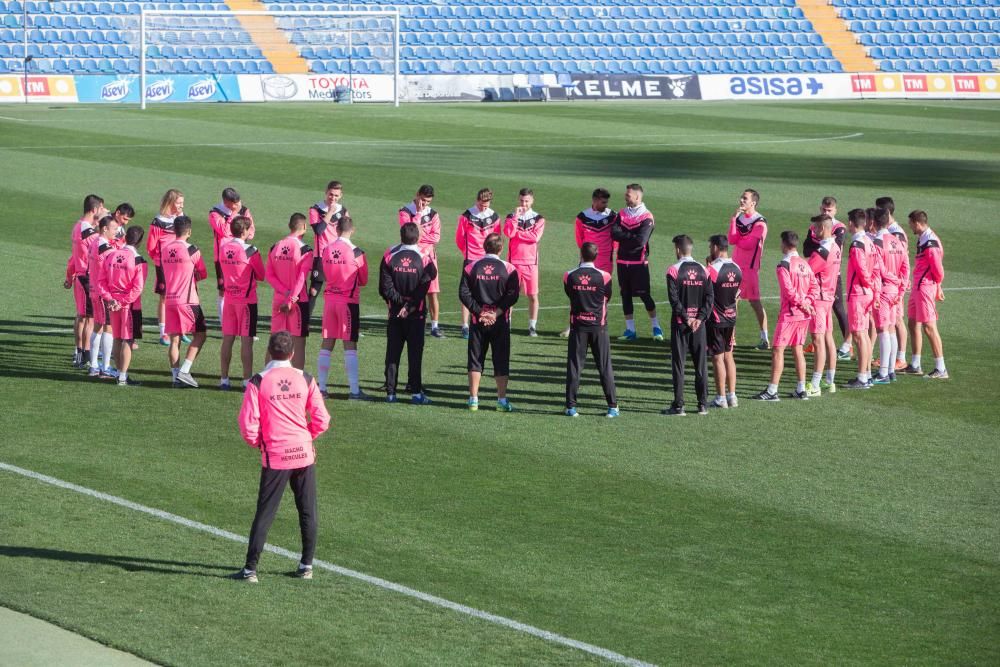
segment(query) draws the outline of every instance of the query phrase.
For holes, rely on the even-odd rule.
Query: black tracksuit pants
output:
[[[312,565],[315,550],[317,531],[317,499],[315,469],[315,464],[303,468],[280,470],[262,468],[261,472],[256,513],[252,525],[245,566],[247,570],[256,571],[259,558],[266,542],[267,534],[278,510],[286,485],[291,484],[299,517],[302,543],[302,553],[301,562],[306,565]]]
[[[407,349],[408,363],[408,385],[414,393],[423,392],[422,377],[422,358],[425,340],[425,318],[402,318],[390,316],[387,322],[387,340],[385,364],[385,375],[387,394],[396,394],[400,362],[404,345]]]
[[[617,407],[615,380],[611,361],[609,337],[606,326],[573,326],[570,331],[567,357],[566,408],[576,407],[581,374],[585,364],[588,348],[591,352],[598,371],[605,398],[609,407]]]
[[[678,407],[684,407],[685,366],[688,354],[692,357],[695,373],[695,388],[699,405],[707,405],[707,369],[706,330],[704,323],[693,333],[686,324],[677,324],[676,318],[672,318],[671,329],[671,360],[674,395],[673,406]]]

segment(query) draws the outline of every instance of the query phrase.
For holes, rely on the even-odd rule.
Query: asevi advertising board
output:
[[[238,82],[235,75],[146,75],[146,99],[148,103],[175,102],[216,102],[241,101]],[[140,103],[141,80],[137,75],[122,76],[106,75],[76,76],[79,101],[86,103]]]
[[[351,102],[393,102],[393,75],[351,75],[339,74],[284,74],[238,75],[240,95],[243,101],[322,101],[337,102],[347,88],[351,89]]]

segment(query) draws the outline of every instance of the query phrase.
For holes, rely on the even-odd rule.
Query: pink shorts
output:
[[[537,265],[515,265],[519,277],[520,293],[523,295],[537,295],[539,291],[538,278],[538,269]]]
[[[223,301],[223,311],[221,321],[222,336],[255,337],[257,332],[258,309],[256,303],[251,304],[231,303],[229,297]]]
[[[773,347],[790,347],[799,346],[804,345],[810,324],[810,320],[789,320],[779,318],[774,334]]]
[[[110,323],[109,310],[103,300],[98,296],[91,296],[91,308],[94,321],[94,325],[99,327]]]
[[[355,342],[359,340],[359,327],[360,313],[358,304],[325,300],[322,321],[322,335],[324,339],[334,339]]]
[[[132,340],[134,336],[133,317],[134,313],[130,307],[126,306],[110,312],[110,323],[112,330],[112,335],[114,339],[123,340]]]
[[[296,337],[307,337],[309,332],[309,305],[307,300],[306,302],[296,302],[288,312],[281,312],[277,303],[272,303],[271,328],[271,333],[286,331]]]
[[[937,321],[938,317],[936,303],[939,286],[939,284],[925,281],[911,291],[908,305],[907,314],[909,319],[919,323],[933,322]]]
[[[828,333],[832,328],[832,315],[831,317],[833,301],[817,301],[813,303],[814,312],[810,321],[810,331],[814,336]]]
[[[740,298],[750,301],[760,301],[759,278],[759,269],[753,270],[747,269],[742,271],[742,281],[739,288]]]
[[[205,332],[207,328],[202,310],[199,304],[189,305],[176,305],[166,304],[165,309],[165,334],[170,335],[181,335],[199,332]]]
[[[85,286],[84,282],[87,278],[78,276],[73,278],[73,292],[77,317],[93,317],[92,304],[89,295],[89,281]]]
[[[430,282],[427,294],[435,294],[440,293],[440,284],[439,280],[440,276],[436,274],[434,279]],[[436,257],[432,255],[432,263],[437,271],[438,268],[438,263]]]
[[[849,294],[847,298],[847,309],[848,313],[849,329],[852,333],[857,332],[867,332],[869,328],[869,321],[873,305],[874,297],[872,294]]]
[[[883,291],[876,303],[873,304],[873,317],[874,323],[877,329],[885,329],[894,327],[899,315],[899,306],[895,303],[898,295],[894,293],[887,294]]]

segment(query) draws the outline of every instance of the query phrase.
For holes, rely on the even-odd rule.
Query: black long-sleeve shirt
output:
[[[494,255],[486,255],[481,259],[467,266],[463,274],[459,291],[460,300],[473,316],[473,322],[477,323],[481,314],[485,311],[495,311],[498,321],[503,319],[509,320],[511,307],[517,302],[519,295],[519,278],[515,267]]]
[[[397,317],[402,308],[406,306],[408,318],[423,318],[425,314],[424,300],[431,282],[437,275],[437,271],[429,255],[422,253],[417,246],[397,245],[387,250],[380,265],[379,294],[388,304],[390,317]]]
[[[685,328],[687,320],[693,318],[705,322],[712,312],[714,304],[714,294],[713,283],[708,270],[701,264],[689,257],[685,257],[669,268],[667,272],[668,293],[672,311],[673,322]]]

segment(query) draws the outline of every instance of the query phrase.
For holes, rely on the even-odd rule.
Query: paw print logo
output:
[[[409,267],[411,262],[411,260],[409,257],[405,257],[401,259],[401,263],[403,267]]]
[[[486,265],[484,268],[484,273],[488,276],[493,274],[494,270],[494,269],[493,265]]]
[[[226,258],[232,260],[235,256],[235,252],[232,250],[227,250],[226,253]]]
[[[168,251],[168,256],[171,258],[175,258],[177,254],[176,250],[174,249],[172,249]]]
[[[125,259],[125,257],[120,255],[116,258],[116,263],[119,264],[120,264],[124,263]]]
[[[734,272],[730,272],[728,273],[727,274],[727,281],[731,282],[736,280],[736,275]]]
[[[692,269],[688,271],[688,279],[692,281],[696,279],[697,275],[696,271]]]
[[[585,274],[580,277],[580,283],[583,285],[589,285],[590,281],[590,276]]]
[[[290,382],[287,380],[281,380],[279,383],[279,387],[280,391],[284,392],[288,392],[290,389]]]
[[[332,259],[336,260],[341,258],[341,251],[339,250],[334,250],[332,253]]]
[[[285,256],[289,255],[291,248],[287,246],[286,246],[282,248],[281,253],[281,254]]]

